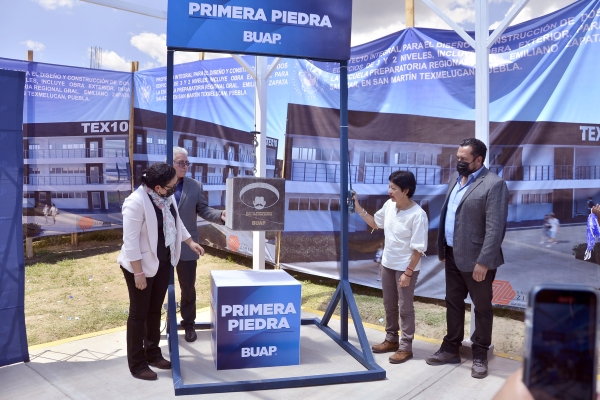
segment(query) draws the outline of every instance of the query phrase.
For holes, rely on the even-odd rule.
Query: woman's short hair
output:
[[[413,173],[409,171],[393,171],[389,177],[389,181],[393,183],[397,186],[403,191],[408,189],[407,197],[411,199],[416,189],[416,181],[415,177]]]
[[[176,170],[171,166],[163,162],[159,162],[152,165],[143,171],[141,178],[141,182],[149,188],[153,188],[157,185],[164,187],[171,181],[176,174]]]

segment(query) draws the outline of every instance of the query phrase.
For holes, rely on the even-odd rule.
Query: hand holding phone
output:
[[[599,293],[591,287],[568,285],[541,285],[534,288],[530,293],[526,317],[526,336],[523,381],[535,399],[571,399],[576,400],[596,399],[598,303]]]
[[[355,208],[354,195],[357,193],[353,190],[351,188],[348,192],[348,210],[349,214],[354,214],[355,212]]]

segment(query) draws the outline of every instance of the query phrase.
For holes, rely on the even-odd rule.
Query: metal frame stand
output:
[[[173,382],[176,396],[182,395],[289,388],[344,383],[381,380],[386,378],[386,371],[375,362],[372,354],[350,284],[348,273],[348,205],[346,200],[348,195],[348,181],[341,178],[340,187],[341,221],[341,276],[340,282],[322,319],[314,318],[301,320],[302,325],[316,325],[336,343],[364,366],[367,370],[361,371],[320,375],[299,376],[273,379],[227,382],[218,382],[203,384],[184,384],[181,374],[175,294],[174,271],[171,272],[168,295],[167,337],[172,369]],[[341,177],[348,176],[348,92],[347,61],[341,61],[340,66],[340,148]],[[172,149],[173,139],[173,94],[174,50],[169,49],[167,56],[167,114],[166,118],[167,142],[167,163],[172,165],[173,159]],[[361,349],[360,351],[348,341],[348,310],[351,313]],[[339,303],[341,311],[341,328],[339,334],[328,326],[331,316]],[[211,329],[211,323],[197,323],[195,329]]]

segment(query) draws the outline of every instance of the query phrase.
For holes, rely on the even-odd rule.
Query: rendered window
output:
[[[330,211],[339,211],[340,209],[339,199],[335,198],[336,199],[330,199]]]
[[[309,208],[309,199],[307,198],[301,198],[299,204],[299,210],[308,210]]]
[[[320,199],[319,202],[319,209],[322,211],[328,211],[329,207],[329,199]]]

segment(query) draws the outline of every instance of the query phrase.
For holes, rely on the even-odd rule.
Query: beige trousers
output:
[[[412,351],[412,342],[414,337],[415,329],[414,292],[418,277],[419,271],[413,272],[410,282],[409,287],[400,287],[399,280],[403,272],[382,267],[381,274],[384,307],[386,315],[386,340],[393,343],[399,342],[399,350],[406,351]],[[402,333],[399,339],[399,332],[400,328]]]

